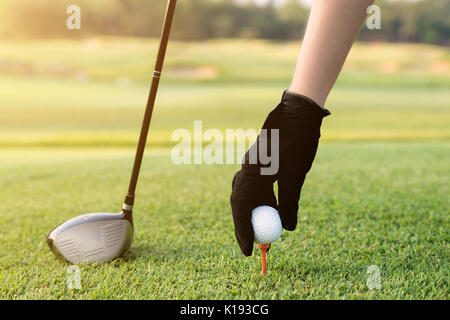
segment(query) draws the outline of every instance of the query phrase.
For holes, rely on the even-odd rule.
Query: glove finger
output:
[[[233,204],[232,203],[233,219],[235,230],[235,236],[242,253],[246,256],[250,256],[252,254],[254,239],[254,233],[253,228],[251,222],[251,210],[246,203],[238,202]]]
[[[312,165],[317,150],[318,142],[320,135],[313,132],[312,134],[305,134],[294,143],[287,148],[284,152],[280,154],[280,167],[278,181],[278,197],[280,210],[279,211],[283,227],[287,230],[295,230],[297,223],[297,217],[301,190],[305,180],[306,175],[309,171]]]
[[[252,210],[256,207],[262,205],[269,205],[277,208],[275,193],[273,191],[273,183],[268,183],[257,177],[247,176],[240,170],[233,179],[232,188],[232,193],[230,198],[230,202],[232,209],[233,220],[235,229],[235,235],[240,248],[244,255],[249,256],[252,254],[254,239],[254,232],[251,220]]]
[[[253,228],[251,222],[251,209],[249,204],[246,200],[246,196],[241,194],[243,186],[242,171],[238,171],[235,175],[233,179],[232,186],[232,193],[230,198],[230,202],[231,206],[236,239],[240,248],[242,252],[245,256],[251,256],[253,248],[254,236]]]
[[[278,190],[279,212],[283,228],[290,231],[295,230],[297,223],[298,206],[298,202],[300,197],[301,188],[303,184],[303,181],[296,181],[295,177],[291,175],[283,174],[280,172],[278,183]]]

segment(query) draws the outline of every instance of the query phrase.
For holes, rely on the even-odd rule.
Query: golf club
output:
[[[47,243],[56,256],[73,264],[95,262],[108,262],[122,256],[130,246],[133,238],[134,229],[132,216],[136,186],[141,166],[159,82],[176,4],[176,0],[169,0],[167,7],[158,53],[149,95],[143,121],[132,173],[127,193],[120,213],[93,213],[81,215],[64,222],[51,231],[47,237]]]

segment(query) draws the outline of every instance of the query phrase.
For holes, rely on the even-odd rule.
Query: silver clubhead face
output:
[[[71,219],[58,226],[49,233],[47,237],[47,242],[51,249],[57,257],[68,261],[74,264],[95,262],[99,263],[108,262],[122,256],[130,246],[133,238],[133,225],[131,221],[124,216],[126,215],[122,212],[117,214],[111,213],[92,213],[79,216]]]

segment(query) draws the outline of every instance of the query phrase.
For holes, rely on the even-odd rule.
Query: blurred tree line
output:
[[[80,37],[102,34],[109,35],[156,37],[160,35],[161,26],[166,0],[0,0],[0,38]],[[214,38],[258,38],[282,40],[298,39],[302,37],[310,10],[295,0],[289,0],[281,6],[277,6],[270,0],[267,5],[258,6],[251,2],[244,3],[231,0],[179,0],[173,30],[173,38],[181,40],[200,40]],[[394,1],[379,0],[375,3],[381,7],[381,30],[370,30],[364,27],[358,39],[365,40],[436,43],[446,45],[450,43],[450,0]],[[72,4],[80,6],[82,13],[82,30],[70,31],[64,26],[68,15],[65,9]]]

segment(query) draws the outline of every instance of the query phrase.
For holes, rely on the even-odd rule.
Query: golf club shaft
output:
[[[134,201],[134,196],[141,165],[146,144],[150,124],[154,107],[157,92],[165,55],[176,5],[176,0],[169,0],[168,2],[158,53],[154,71],[149,95],[143,121],[136,153],[134,164],[127,195],[125,199],[123,210],[125,214],[131,214]]]

